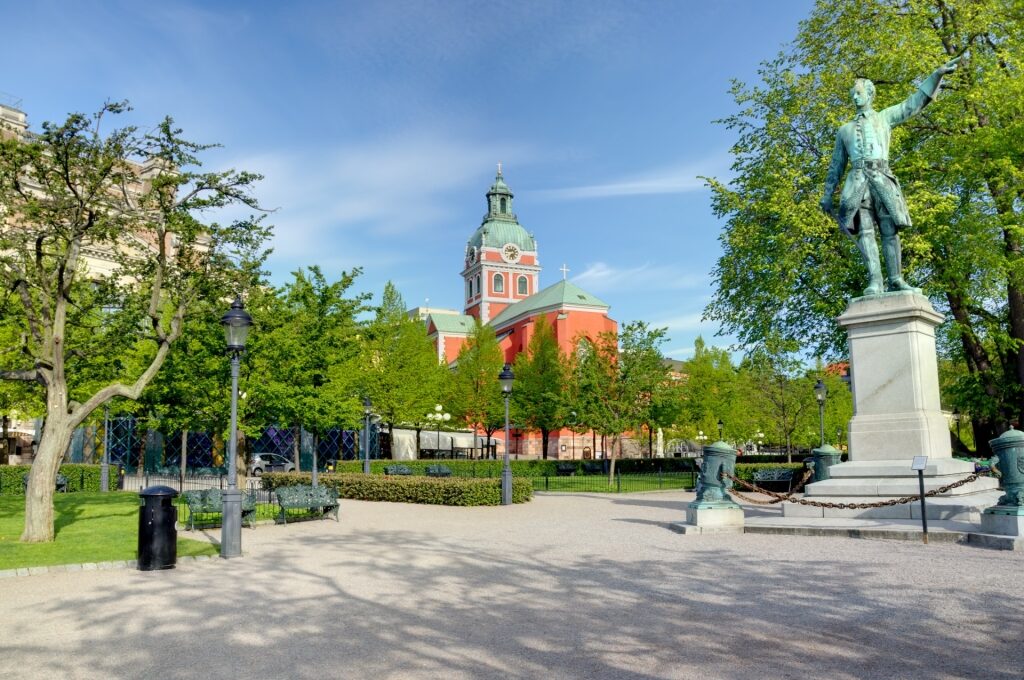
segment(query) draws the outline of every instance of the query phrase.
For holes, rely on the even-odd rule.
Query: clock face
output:
[[[467,263],[471,263],[475,262],[477,253],[477,249],[474,247],[467,248],[467,253],[466,257]]]
[[[509,243],[504,246],[502,250],[502,255],[505,260],[509,262],[517,262],[519,259],[521,254],[519,249],[515,244]]]

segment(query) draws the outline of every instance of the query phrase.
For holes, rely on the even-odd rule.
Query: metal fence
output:
[[[665,472],[626,474],[616,474],[611,478],[606,474],[577,474],[570,476],[554,476],[532,477],[534,490],[553,492],[626,493],[665,490],[695,489],[697,474],[694,470],[689,472]]]

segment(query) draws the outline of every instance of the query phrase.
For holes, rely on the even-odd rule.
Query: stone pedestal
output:
[[[853,299],[838,320],[848,335],[854,415],[849,425],[849,462],[829,467],[829,480],[808,484],[805,493],[810,501],[861,503],[918,494],[917,474],[910,469],[913,456],[929,456],[925,476],[926,492],[959,480],[973,472],[973,464],[952,459],[948,422],[941,409],[934,330],[943,320],[925,296],[912,292],[899,292]],[[995,479],[984,478],[945,493],[935,509],[945,518],[978,519],[983,508],[991,504],[992,492],[998,485]],[[910,517],[914,511],[910,505],[861,510],[842,510],[784,504],[785,516],[820,517]]]
[[[1024,536],[1024,507],[1011,507],[995,506],[985,510],[981,517],[981,532],[988,534],[996,534],[1019,537]]]
[[[740,506],[732,502],[704,502],[696,501],[688,504],[686,512],[686,524],[676,523],[672,528],[680,533],[688,534],[695,533],[744,533],[744,513]]]

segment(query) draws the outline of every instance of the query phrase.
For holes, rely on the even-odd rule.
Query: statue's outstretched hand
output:
[[[951,73],[956,70],[961,59],[963,55],[960,55],[950,60],[943,65],[938,69],[943,75]]]

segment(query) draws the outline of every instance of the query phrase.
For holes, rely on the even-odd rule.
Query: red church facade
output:
[[[575,350],[574,344],[580,336],[595,337],[602,332],[617,332],[617,323],[608,316],[609,305],[565,279],[545,288],[540,287],[540,266],[536,239],[520,225],[512,209],[513,194],[505,183],[499,166],[497,175],[487,194],[488,210],[481,224],[467,242],[463,271],[465,306],[462,314],[449,310],[431,310],[426,320],[428,334],[434,341],[439,360],[450,364],[454,361],[477,319],[495,330],[506,361],[513,362],[516,356],[527,348],[538,316],[546,316],[564,353],[570,354]],[[593,454],[592,434],[564,430],[552,434],[549,440],[548,458],[582,458]],[[541,440],[538,433],[514,433],[511,452],[522,456],[541,457]]]

